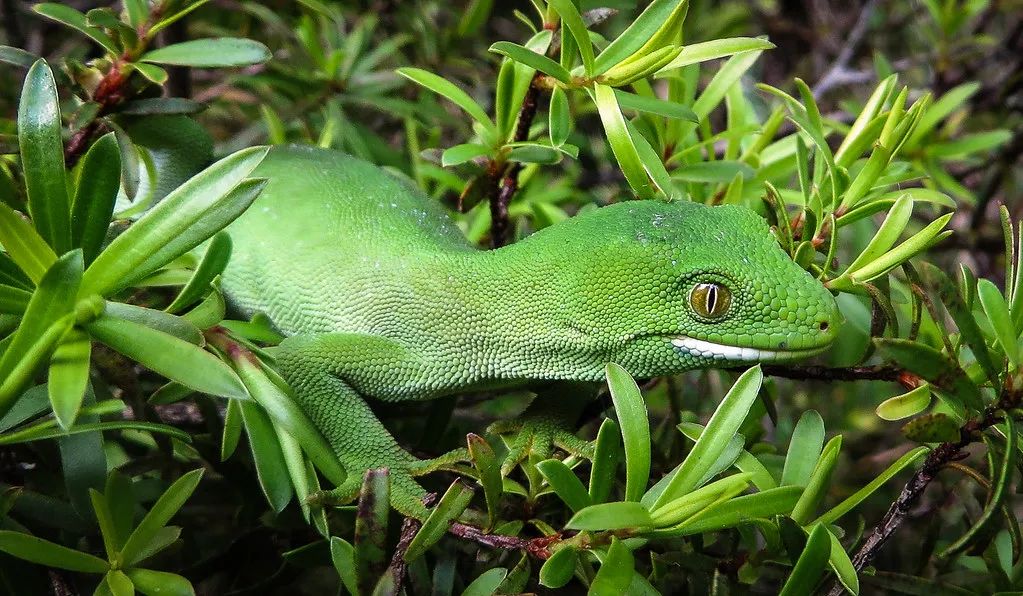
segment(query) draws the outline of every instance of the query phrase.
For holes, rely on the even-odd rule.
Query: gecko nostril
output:
[[[829,323],[826,321],[822,321],[819,325],[819,329],[822,331],[827,331],[829,327]]]

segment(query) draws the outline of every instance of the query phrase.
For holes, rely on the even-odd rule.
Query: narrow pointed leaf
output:
[[[271,59],[272,55],[267,47],[261,43],[250,39],[224,38],[197,39],[170,45],[147,52],[138,60],[145,62],[168,65],[200,67],[233,67],[264,63]]]
[[[4,530],[0,532],[0,550],[16,557],[41,565],[85,573],[105,573],[109,567],[108,563],[100,558],[53,543],[39,538],[18,532]]]
[[[156,537],[158,531],[163,528],[185,503],[195,490],[203,474],[203,469],[197,469],[183,475],[170,486],[160,497],[128,538],[121,552],[122,558],[126,565],[130,565],[139,560],[138,555],[146,545]]]
[[[71,212],[71,237],[72,245],[82,248],[85,263],[87,267],[99,253],[108,231],[120,184],[120,154],[114,134],[110,133],[102,137],[93,144],[83,159]]]

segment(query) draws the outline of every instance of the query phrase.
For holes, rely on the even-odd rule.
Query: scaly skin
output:
[[[354,497],[363,469],[391,466],[393,504],[405,514],[422,515],[421,490],[411,477],[446,462],[418,462],[399,447],[369,409],[364,398],[395,402],[430,399],[482,387],[510,386],[537,380],[600,381],[607,362],[617,362],[638,378],[666,375],[697,368],[748,362],[790,360],[820,352],[832,342],[839,317],[833,296],[817,281],[788,258],[758,215],[739,206],[708,207],[688,202],[626,201],[567,220],[499,250],[481,251],[471,246],[439,205],[408,184],[367,163],[336,152],[307,148],[275,148],[254,174],[271,181],[252,207],[229,228],[235,246],[222,281],[230,301],[246,313],[264,312],[287,337],[276,352],[279,366],[306,412],[331,443],[351,475],[337,495]],[[695,314],[689,294],[697,283],[717,283],[732,291],[727,314],[713,321]]]

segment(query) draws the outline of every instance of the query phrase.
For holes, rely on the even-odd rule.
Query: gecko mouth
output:
[[[814,347],[802,349],[769,349],[749,347],[741,347],[715,343],[684,336],[679,336],[670,340],[672,345],[680,352],[697,357],[733,362],[773,362],[803,359],[824,352],[831,343]]]

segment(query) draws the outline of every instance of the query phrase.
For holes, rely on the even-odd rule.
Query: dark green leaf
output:
[[[64,168],[63,146],[61,138],[61,117],[56,87],[51,70],[44,60],[38,60],[29,71],[22,93],[18,113],[18,134],[28,199],[28,208],[35,227],[56,253],[61,254],[70,249],[70,203],[68,197]]]
[[[451,523],[467,508],[473,495],[472,489],[457,479],[448,489],[425,521],[420,529],[410,543],[404,557],[405,561],[412,561],[421,556],[433,545],[443,537]]]
[[[599,569],[590,586],[588,596],[620,596],[629,592],[629,588],[633,579],[635,562],[632,553],[626,545],[616,537],[612,537],[611,543]]]
[[[352,594],[358,594],[355,555],[354,547],[350,543],[339,537],[330,537],[330,545],[331,559],[336,570],[339,574],[345,588]]]
[[[293,497],[293,486],[285,457],[272,421],[260,406],[250,401],[242,401],[239,406],[257,474],[257,478],[267,501],[275,513],[281,513]]]
[[[497,521],[499,501],[502,491],[501,463],[494,451],[483,438],[470,432],[467,436],[467,445],[471,460],[479,475],[479,483],[483,488],[489,519],[488,527],[492,528]]]
[[[503,41],[494,44],[490,47],[490,51],[506,56],[533,69],[537,70],[553,77],[565,83],[570,83],[572,78],[570,73],[558,63],[546,56],[514,43]]]
[[[697,123],[698,119],[695,113],[687,106],[681,103],[665,100],[655,97],[645,96],[627,92],[620,89],[615,89],[615,95],[622,110],[630,110],[662,116],[671,119],[677,119]]]
[[[388,468],[368,469],[364,476],[356,515],[354,541],[356,568],[356,574],[362,590],[366,593],[373,585],[375,579],[381,576],[387,564],[386,553],[384,549],[387,533],[390,498],[390,484]]]
[[[550,459],[537,464],[537,469],[544,477],[553,490],[572,511],[576,512],[592,504],[590,497],[582,483],[573,471],[562,460]]]
[[[120,154],[114,134],[107,134],[94,143],[84,157],[77,182],[75,195],[71,210],[71,244],[82,248],[85,265],[89,265],[99,252],[106,237],[120,185]]]
[[[129,115],[167,115],[180,114],[189,115],[199,113],[206,109],[206,104],[183,98],[170,97],[137,99],[125,104],[118,109],[118,113]]]
[[[222,273],[226,266],[231,254],[232,245],[230,237],[226,232],[221,232],[214,236],[206,250],[203,258],[192,277],[171,304],[166,308],[166,312],[175,313],[193,304],[210,291],[210,285],[216,277]]]
[[[87,334],[76,328],[72,328],[65,335],[57,346],[51,358],[48,377],[48,388],[50,400],[55,417],[62,428],[66,430],[73,425],[82,404],[89,378],[91,347],[91,341]]]
[[[926,345],[905,340],[876,338],[874,342],[881,354],[896,361],[906,369],[928,381],[936,389],[935,393],[942,401],[950,406],[959,420],[965,420],[966,407],[973,411],[981,411],[983,407],[980,391],[958,364],[937,350]]]
[[[122,561],[129,566],[141,560],[139,556],[145,547],[156,538],[158,531],[166,525],[193,493],[203,474],[203,469],[197,469],[183,475],[170,486],[160,497],[132,533],[127,539],[121,551]]]
[[[569,546],[555,551],[547,561],[545,561],[539,572],[539,581],[541,585],[550,588],[560,588],[566,585],[572,578],[574,574],[578,560],[577,550]]]
[[[112,54],[119,55],[120,51],[112,39],[101,30],[88,24],[85,15],[66,4],[56,3],[41,3],[33,6],[33,10],[41,15],[66,25],[83,33],[95,41]]]
[[[790,575],[780,592],[780,596],[798,596],[812,593],[830,559],[831,540],[826,527],[822,525],[816,525],[811,532],[805,547]]]
[[[485,572],[478,577],[466,587],[461,596],[493,596],[507,576],[508,572],[505,568],[494,568]]]
[[[617,425],[612,419],[605,419],[600,427],[595,444],[595,451],[590,476],[588,491],[592,503],[602,503],[607,501],[615,480],[617,467],[622,455],[622,448],[621,435]]]
[[[934,413],[920,416],[912,420],[903,426],[902,432],[911,440],[923,443],[946,442],[958,441],[960,437],[959,424],[943,413]]]

